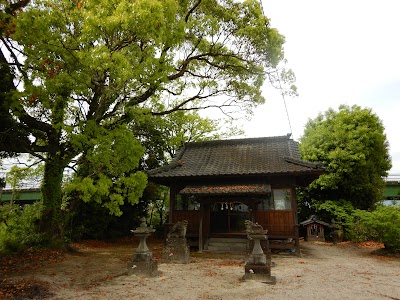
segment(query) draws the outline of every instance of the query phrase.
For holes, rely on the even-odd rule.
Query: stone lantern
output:
[[[245,222],[248,239],[253,240],[254,242],[252,253],[250,254],[245,266],[245,274],[243,277],[244,280],[256,280],[271,284],[275,284],[276,280],[275,276],[271,276],[271,254],[267,241],[267,255],[265,255],[260,242],[262,240],[268,240],[267,234],[267,230],[264,230],[262,226],[248,220]]]
[[[139,245],[134,252],[131,260],[128,264],[128,275],[137,274],[135,275],[151,276],[155,276],[159,275],[157,261],[152,258],[152,253],[149,249],[146,243],[146,239],[153,233],[155,232],[155,229],[147,226],[145,217],[141,219],[142,222],[139,227],[134,230],[130,230],[140,239]]]

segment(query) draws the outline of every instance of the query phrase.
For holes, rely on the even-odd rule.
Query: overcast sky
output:
[[[272,27],[277,28],[286,38],[284,49],[288,65],[296,74],[296,83],[300,95],[296,98],[286,98],[287,105],[294,139],[298,141],[303,133],[305,124],[309,118],[315,118],[320,112],[324,112],[331,107],[337,110],[340,104],[357,105],[370,108],[380,117],[385,127],[393,165],[390,174],[400,174],[400,141],[399,137],[400,119],[400,0],[337,0],[333,1],[315,0],[262,0],[266,16],[270,18]],[[245,124],[244,128],[248,137],[283,135],[290,132],[284,104],[279,92],[265,86],[264,95],[267,99],[266,104],[257,108],[253,120]]]

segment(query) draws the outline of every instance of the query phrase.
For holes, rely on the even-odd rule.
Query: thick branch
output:
[[[244,70],[248,70],[246,68],[242,66],[232,65],[231,64],[221,65],[211,62],[207,57],[224,57],[233,58],[237,59],[241,61],[245,61],[246,60],[240,58],[233,54],[229,54],[217,53],[208,52],[206,53],[201,54],[191,57],[189,57],[182,63],[180,68],[177,73],[168,76],[167,78],[171,81],[181,77],[184,75],[191,62],[195,60],[202,61],[206,62],[209,65],[216,68],[224,70],[224,69],[233,68],[239,68]]]
[[[36,145],[29,140],[28,133],[37,131],[37,132],[43,139],[44,135],[49,136],[53,132],[53,128],[48,124],[33,118],[24,108],[20,101],[13,101],[14,108],[12,114],[10,114],[11,104],[11,93],[16,92],[16,88],[13,82],[15,78],[13,73],[2,51],[0,51],[0,63],[2,66],[1,71],[2,82],[0,90],[0,94],[2,102],[2,122],[4,122],[1,127],[0,137],[2,141],[1,146],[2,150],[9,152],[26,152],[24,153],[35,151],[44,152],[46,147]]]
[[[187,23],[189,19],[189,18],[196,8],[201,4],[202,0],[199,0],[188,12],[185,17],[185,22]]]
[[[8,51],[14,61],[14,65],[17,67],[18,71],[22,74],[26,81],[28,78],[28,76],[25,71],[21,69],[22,64],[20,64],[17,57],[10,46],[4,38],[1,38],[1,40],[4,45]]]
[[[178,108],[176,107],[170,110],[168,110],[161,112],[151,112],[151,115],[156,116],[161,116],[165,115],[178,111],[191,111],[207,109],[212,108],[217,108],[221,110],[224,114],[230,117],[230,116],[223,111],[223,108],[230,108],[234,107],[230,104],[223,104],[219,105],[213,104],[208,105],[188,108],[182,107]]]
[[[18,10],[26,6],[30,3],[30,0],[20,0],[14,3],[11,3],[9,7],[5,9],[5,12],[12,15]]]
[[[156,116],[165,115],[178,111],[182,111],[197,110],[205,108],[218,107],[218,108],[231,106],[230,104],[226,105],[222,104],[223,105],[210,105],[199,107],[191,107],[189,108],[183,107],[187,104],[195,100],[206,99],[215,96],[223,91],[219,90],[219,91],[202,96],[201,97],[200,92],[193,96],[181,102],[172,108],[161,112],[151,112],[151,114]]]

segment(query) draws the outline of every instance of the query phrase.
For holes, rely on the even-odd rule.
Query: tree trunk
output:
[[[63,228],[64,230],[63,218],[61,210],[62,194],[62,188],[63,172],[65,167],[65,163],[59,154],[55,153],[49,153],[46,160],[45,164],[43,180],[41,190],[43,198],[44,210],[42,218],[43,232],[47,233],[49,238],[57,240],[63,238]]]

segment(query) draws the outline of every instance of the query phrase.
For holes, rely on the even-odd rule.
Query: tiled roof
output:
[[[322,165],[301,160],[298,148],[298,143],[290,139],[290,135],[283,136],[255,138],[224,140],[219,140],[199,142],[186,143],[178,153],[172,162],[166,166],[148,171],[149,179],[167,179],[187,177],[251,175],[294,174],[317,173],[323,170]]]
[[[317,219],[315,215],[312,215],[310,218],[300,223],[300,224],[304,226],[314,223],[320,224],[325,226],[329,226],[329,224],[320,220]]]

